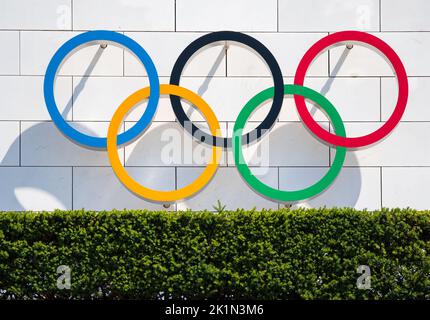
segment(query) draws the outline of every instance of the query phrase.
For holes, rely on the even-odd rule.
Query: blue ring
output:
[[[53,121],[59,130],[65,135],[82,145],[95,148],[106,148],[107,142],[106,138],[90,136],[82,133],[76,130],[65,121],[59,111],[54,98],[54,84],[56,73],[64,58],[73,50],[79,46],[90,41],[103,40],[115,42],[127,48],[134,53],[144,66],[148,75],[151,90],[146,109],[142,116],[135,125],[126,131],[118,135],[117,140],[119,145],[129,142],[135,138],[144,131],[151,121],[157,109],[160,94],[158,74],[153,62],[145,50],[136,42],[130,38],[122,34],[111,31],[99,30],[101,31],[91,31],[77,35],[62,45],[53,56],[47,68],[44,80],[44,96],[46,105],[49,113]]]

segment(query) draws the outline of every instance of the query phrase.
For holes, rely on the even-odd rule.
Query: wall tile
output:
[[[400,0],[381,0],[381,23],[382,31],[430,31],[430,22],[424,12],[430,12],[430,2],[426,0],[410,0],[406,1]]]
[[[203,190],[193,197],[178,203],[177,206],[178,210],[184,210],[188,209],[197,210],[209,210],[214,211],[213,205],[217,205],[218,200],[229,210],[238,208],[251,209],[255,207],[256,209],[269,208],[274,209],[278,207],[277,203],[265,199],[254,192],[243,180],[238,173],[236,168],[219,168],[217,172],[213,178]],[[203,168],[177,168],[178,188],[181,188],[193,182],[202,172]],[[260,170],[258,178],[270,186],[276,188],[278,183],[277,176],[277,169],[273,168],[263,168],[266,170]]]
[[[0,1],[0,29],[19,29],[26,30],[30,29],[41,30],[71,30],[71,0],[14,0],[12,1]]]
[[[354,150],[348,150],[344,165],[347,166],[430,166],[430,123],[419,123],[401,123],[394,129],[390,135],[378,143],[367,147]],[[383,123],[347,123],[346,128],[347,136],[352,137],[360,136],[371,133],[380,127]],[[334,150],[331,154],[335,154]]]
[[[212,148],[204,143],[198,143],[196,138],[194,138],[183,128],[176,122],[168,123],[153,123],[144,134],[135,141],[125,147],[125,157],[127,166],[198,166],[206,165],[209,161],[212,155]],[[205,132],[210,132],[207,123],[194,123]],[[221,132],[224,137],[227,130],[225,122],[220,124]],[[220,166],[226,166],[226,153],[223,151]],[[126,122],[125,129],[127,130],[136,123],[132,123]]]
[[[73,11],[73,26],[75,30],[92,30],[97,29],[148,31],[152,30],[163,31],[174,31],[174,0],[159,0],[155,1],[147,0],[112,0],[108,1],[100,0],[74,0]]]
[[[84,77],[80,78],[76,77],[73,82],[74,86],[74,96],[73,119],[77,121],[110,121],[115,111],[126,98],[136,91],[149,85],[148,79],[141,77]],[[170,102],[169,96],[161,96],[159,104],[153,121],[175,121],[175,117]],[[125,119],[129,121],[137,121],[142,115],[146,108],[147,103],[147,99],[135,107]],[[160,77],[160,83],[166,83],[166,79]]]
[[[323,1],[303,0],[299,1],[291,0],[279,0],[279,31],[326,31],[349,30],[355,29],[367,31],[375,31],[379,30],[379,0],[327,0]]]
[[[380,53],[372,48],[366,46],[356,45],[350,50],[346,49],[344,45],[340,45],[330,50],[330,64],[332,72],[334,67],[341,59],[342,55],[346,56],[339,70],[338,75],[345,76],[393,76],[394,73],[390,65]],[[385,33],[374,33],[374,35],[382,39],[394,49],[402,61],[408,76],[430,76],[430,64],[422,62],[427,60],[427,53],[430,49],[430,33],[418,32],[411,32]]]
[[[428,98],[427,93],[430,89],[430,78],[416,77],[408,77],[409,87],[409,91],[408,102],[403,116],[401,120],[404,121],[430,121],[430,109],[428,106]],[[382,78],[382,120],[385,121],[392,115],[398,98],[398,87],[396,78]]]
[[[0,75],[19,75],[19,57],[20,53],[19,44],[19,31],[0,31],[0,43],[2,43],[2,49],[0,52]]]
[[[343,168],[334,182],[324,191],[313,198],[297,203],[293,206],[306,207],[354,207],[358,209],[364,209],[375,210],[380,208],[381,199],[380,172],[380,168]],[[280,190],[299,190],[310,186],[314,184],[324,176],[329,168],[280,168],[279,176],[280,186]]]
[[[249,165],[261,166],[324,166],[329,164],[329,148],[311,135],[303,125],[302,123],[292,122],[279,122],[266,133],[263,139],[259,142],[243,148],[243,152],[245,160]],[[251,122],[244,130],[247,134],[260,123]],[[234,158],[230,149],[227,157],[229,165],[234,165]],[[229,123],[229,136],[232,135],[234,124]],[[328,123],[321,123],[322,126],[328,128]]]
[[[15,122],[10,121],[4,122],[0,120],[0,134],[1,138],[0,151],[0,166],[19,166],[19,146],[20,126],[19,122],[13,121]]]
[[[110,167],[82,167],[73,169],[74,178],[73,182],[74,208],[79,209],[83,208],[89,210],[135,209],[165,210],[162,204],[158,204],[147,201],[137,196],[124,187],[113,171]],[[174,168],[141,168],[135,167],[133,168],[127,168],[127,171],[133,179],[145,186],[151,188],[158,190],[175,190],[175,172]],[[169,210],[175,209],[175,206],[171,206]]]
[[[300,61],[306,51],[318,40],[327,35],[327,33],[251,33],[249,35],[255,38],[264,44],[270,51],[276,59],[284,76],[294,76],[295,72]],[[227,61],[228,63],[227,68],[229,76],[271,76],[270,70],[266,63],[260,55],[252,49],[244,45],[233,42],[228,42]],[[328,76],[328,55],[325,51],[314,61],[308,72],[308,75],[315,76]]]
[[[67,210],[71,209],[72,195],[72,179],[71,168],[23,167],[0,167],[0,180],[9,182],[0,184],[0,210],[5,211],[19,211],[30,210],[37,211],[46,210],[51,211],[57,209]]]
[[[125,34],[135,40],[145,49],[152,59],[157,69],[159,76],[170,77],[174,65],[180,54],[189,44],[203,35],[203,33],[166,32],[162,33],[158,32],[126,32]],[[182,75],[187,76],[216,76],[225,75],[226,71],[225,54],[225,42],[218,42],[206,46],[198,51],[190,60],[183,70]],[[142,76],[147,74],[144,67],[138,59],[132,54],[127,51],[125,53],[125,76]]]
[[[430,200],[428,196],[428,186],[430,182],[430,168],[398,168],[383,168],[382,175],[382,192],[383,206],[386,207],[397,208],[395,207],[405,208],[410,207],[419,210],[428,210],[430,206]]]
[[[340,115],[343,121],[380,121],[380,80],[376,78],[306,78],[304,85],[324,95],[334,106]],[[300,119],[298,115],[296,106],[292,95],[285,96],[282,109],[279,118],[282,121],[299,121]],[[316,121],[326,121],[329,119],[319,110],[321,109],[307,100],[308,108]],[[286,82],[292,83],[293,79],[289,78]]]
[[[22,165],[29,166],[108,166],[109,162],[107,152],[105,151],[90,149],[79,145],[65,137],[55,126],[52,122],[22,122],[22,129],[21,145],[22,151]],[[81,132],[95,136],[106,136],[108,123],[104,122],[75,122],[71,125]],[[120,152],[120,158],[123,162],[123,156]]]
[[[178,31],[215,31],[224,30],[247,31],[276,31],[277,27],[277,0],[268,0],[264,1],[252,0],[240,0],[232,1],[228,0],[208,1],[204,2],[199,0],[177,0],[176,5],[176,25]]]
[[[67,57],[64,61],[60,69],[58,74],[63,75],[71,75],[80,76],[84,75],[103,76],[123,76],[123,48],[118,46],[109,44],[104,50],[99,45],[92,43],[93,44],[84,45]],[[76,32],[57,32],[34,31],[30,32],[21,32],[21,72],[25,75],[45,75],[46,69],[52,57],[59,48],[69,39],[79,34]]]
[[[47,110],[44,98],[43,87],[43,77],[27,76],[0,76],[0,120],[50,120],[51,118]],[[72,82],[71,78],[63,77],[58,77],[56,81],[55,92],[56,103],[61,113],[65,119],[71,120],[71,112]]]

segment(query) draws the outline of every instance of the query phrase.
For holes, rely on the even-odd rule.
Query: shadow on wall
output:
[[[20,211],[33,209],[25,205],[18,195],[21,189],[32,190],[36,193],[42,192],[55,199],[60,207],[66,208],[70,206],[62,199],[63,191],[49,186],[42,180],[35,183],[33,179],[21,179],[19,183],[11,181],[5,187],[0,204],[0,210],[15,210]],[[309,207],[332,206],[339,206],[354,207],[357,203],[361,188],[361,176],[359,168],[357,167],[349,177],[346,185],[342,185],[342,198],[339,204],[339,195],[335,200],[333,195],[326,196],[333,185],[324,192],[313,199],[305,201],[304,205]],[[140,137],[132,153],[128,156],[127,164],[131,165],[142,160],[142,154],[146,152],[154,152],[153,148],[149,151],[145,142],[159,140],[163,131],[174,126],[179,128],[177,123],[161,124],[156,129],[146,132],[144,136]],[[287,123],[273,129],[270,133],[270,151],[279,153],[285,145],[285,141],[291,131],[296,129],[298,123]],[[306,134],[295,135],[294,144],[301,146],[299,150],[283,150],[285,154],[284,158],[293,157],[300,157],[299,153],[303,152],[311,154],[315,146],[315,137],[310,137]],[[82,77],[80,83],[75,87],[72,95],[62,115],[66,117],[72,110],[73,103],[85,86],[88,77]],[[200,96],[209,88],[211,78],[221,62],[225,48],[223,49],[198,91]],[[297,164],[292,164],[297,168],[290,168],[297,171],[297,181],[292,181],[292,190],[295,186],[302,188],[315,183],[319,178],[317,173],[314,180],[303,186],[299,183],[304,181],[301,175],[300,170],[314,170],[318,168],[301,167]],[[332,76],[328,79],[321,92],[324,96],[329,90],[336,74],[348,54],[346,50],[333,70]],[[0,165],[8,163],[15,158],[14,150],[20,147],[20,140],[16,139],[1,162]],[[45,131],[40,128],[43,124],[36,124],[22,133],[22,140],[27,136],[35,137]],[[99,49],[86,70],[85,75],[90,75],[104,50]],[[107,194],[101,201],[109,201],[118,190],[118,186],[122,188],[119,181],[116,181],[118,185],[111,189],[111,195]],[[91,135],[96,135],[93,131],[75,122],[74,127],[78,130],[82,130]],[[326,172],[327,168],[319,167],[321,177]],[[358,166],[357,159],[355,158],[350,160]],[[310,112],[314,114],[316,110],[315,105]],[[10,168],[0,166],[3,171]],[[279,158],[279,155],[272,154],[271,156]],[[158,177],[151,177],[150,180],[156,180]],[[197,142],[192,144],[196,146]],[[353,156],[353,152],[349,156]]]

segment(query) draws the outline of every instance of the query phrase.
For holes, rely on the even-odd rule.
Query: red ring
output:
[[[386,43],[380,39],[368,33],[357,31],[343,31],[328,35],[315,43],[304,55],[297,68],[294,80],[294,84],[303,86],[306,73],[309,66],[321,51],[338,42],[349,41],[359,41],[370,45],[376,48],[386,56],[392,65],[397,76],[399,92],[395,109],[389,119],[377,130],[367,135],[356,137],[342,137],[331,133],[322,128],[312,117],[306,105],[304,97],[296,95],[294,97],[298,112],[305,125],[320,139],[332,145],[353,148],[365,146],[372,144],[388,135],[400,121],[406,107],[408,96],[408,81],[405,69],[400,59],[393,49]]]

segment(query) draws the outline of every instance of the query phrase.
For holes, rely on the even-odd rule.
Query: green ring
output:
[[[335,179],[341,170],[346,154],[346,147],[336,146],[336,155],[332,165],[324,177],[314,184],[304,189],[295,191],[284,191],[272,188],[258,180],[251,172],[243,157],[241,140],[244,127],[249,117],[255,109],[265,101],[271,99],[274,94],[274,88],[272,87],[262,91],[249,100],[241,111],[236,120],[233,133],[233,150],[235,162],[239,172],[249,186],[262,195],[268,198],[284,202],[303,200],[314,196],[318,194],[328,187]],[[295,85],[284,85],[284,94],[294,94],[302,96],[314,102],[321,107],[333,124],[336,134],[345,137],[346,135],[342,119],[332,104],[323,96],[319,93],[309,88]]]

